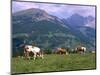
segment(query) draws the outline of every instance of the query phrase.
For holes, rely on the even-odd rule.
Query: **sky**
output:
[[[95,7],[93,6],[89,6],[75,5],[61,4],[54,4],[50,3],[52,4],[48,3],[42,3],[28,2],[20,2],[12,1],[12,13],[13,13],[23,10],[31,8],[37,8],[45,10],[46,12],[52,15],[56,16],[60,18],[67,18],[71,16],[72,14],[77,13],[85,17],[87,16],[91,16],[95,17]]]

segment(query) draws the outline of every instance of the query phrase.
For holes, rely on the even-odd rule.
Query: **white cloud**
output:
[[[32,8],[37,8],[42,9],[49,13],[49,14],[57,16],[61,18],[66,18],[70,16],[75,13],[77,13],[83,16],[87,16],[90,15],[95,17],[95,7],[91,6],[86,6],[74,5],[70,5],[66,4],[68,5],[62,4],[57,4],[43,3],[38,3],[34,2],[36,3],[32,2],[17,2],[13,1],[12,6],[12,12],[14,12],[27,9]]]

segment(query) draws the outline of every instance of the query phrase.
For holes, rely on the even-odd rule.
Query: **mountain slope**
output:
[[[12,32],[13,36],[12,38],[13,42],[13,46],[15,49],[17,45],[18,46],[23,43],[30,44],[34,43],[40,47],[43,48],[48,48],[63,47],[67,47],[74,48],[81,43],[82,45],[87,47],[89,49],[93,47],[95,47],[95,45],[91,44],[95,42],[91,40],[95,40],[95,35],[91,35],[91,32],[93,31],[91,29],[80,26],[80,28],[76,29],[78,28],[73,29],[72,26],[70,26],[66,21],[66,23],[62,20],[55,16],[50,15],[46,12],[44,10],[33,8],[25,10],[24,10],[13,14],[12,19]],[[92,39],[88,38],[89,37],[85,35],[88,35],[92,37]],[[90,33],[89,29],[90,31],[91,30],[91,31]],[[87,33],[84,33],[85,32]]]
[[[74,35],[79,37],[81,41],[85,42],[86,44],[91,46],[91,49],[95,49],[96,33],[96,31],[95,27],[91,27],[96,25],[94,24],[96,23],[92,23],[90,22],[95,22],[95,18],[91,16],[84,17],[78,14],[74,14],[67,19],[62,19],[63,23],[68,26],[69,26],[70,30],[74,33],[72,34],[76,34]]]

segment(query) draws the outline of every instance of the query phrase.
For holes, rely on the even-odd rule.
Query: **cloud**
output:
[[[67,18],[72,15],[72,14],[77,13],[83,16],[90,16],[88,15],[95,17],[95,7],[93,6],[86,6],[74,5],[70,5],[66,4],[68,5],[62,4],[55,4],[45,3],[41,3],[27,2],[19,2],[13,1],[12,4],[12,11],[13,13],[19,11],[31,8],[37,8],[45,10],[46,12],[52,15],[56,16],[60,18]]]
[[[37,8],[39,7],[35,4],[30,2],[17,2],[13,1],[12,4],[12,11],[13,13],[16,12],[27,9],[32,8]]]

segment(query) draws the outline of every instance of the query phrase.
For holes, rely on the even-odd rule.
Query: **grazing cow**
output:
[[[33,53],[34,55],[34,59],[35,61],[36,57],[41,56],[39,57],[43,58],[43,52],[44,51],[40,50],[40,48],[30,45],[25,45],[24,50],[24,54],[26,58],[29,58],[29,53]]]
[[[57,54],[64,54],[68,55],[68,51],[67,53],[66,49],[62,48],[57,48]]]
[[[82,54],[86,52],[86,47],[77,47],[75,50],[76,52]]]

